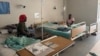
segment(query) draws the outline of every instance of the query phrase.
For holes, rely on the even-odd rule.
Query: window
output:
[[[0,2],[0,14],[10,14],[10,7],[9,2]]]

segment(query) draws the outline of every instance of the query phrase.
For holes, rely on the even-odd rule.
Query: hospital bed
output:
[[[86,33],[86,23],[84,22],[79,22],[81,23],[74,24],[70,27],[64,26],[66,25],[61,25],[50,23],[43,24],[43,31],[53,35],[61,36],[71,40],[74,40],[80,37],[81,36],[85,35]],[[59,27],[64,27],[68,29],[69,30],[62,31],[58,30]]]

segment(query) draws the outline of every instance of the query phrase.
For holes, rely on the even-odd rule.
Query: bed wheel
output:
[[[76,45],[74,44],[70,47],[74,47]]]
[[[96,32],[90,34],[96,36],[97,35]]]
[[[83,38],[81,36],[80,41],[83,41]]]
[[[88,38],[90,34],[86,34],[85,37]]]
[[[82,36],[78,39],[81,41],[84,39]]]
[[[61,54],[65,52],[66,51],[64,50],[59,53]]]
[[[1,30],[0,33],[1,34],[2,34]]]

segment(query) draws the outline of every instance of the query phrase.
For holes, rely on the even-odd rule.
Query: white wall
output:
[[[20,14],[26,14],[27,16],[27,25],[32,24],[34,21],[34,14],[35,12],[39,12],[39,14],[41,10],[40,9],[40,4],[41,6],[40,0],[8,0],[10,1],[6,0],[0,0],[1,1],[8,1],[10,4],[10,14],[4,14],[0,15],[0,27],[1,27],[8,24],[18,23],[18,19]],[[19,5],[22,4],[26,6],[26,8],[22,8],[16,6]]]
[[[45,0],[43,3],[43,9],[42,14],[43,12],[42,16],[43,14],[43,20],[47,19],[49,21],[62,21],[63,19],[63,0]],[[56,9],[53,8],[56,7]]]
[[[70,13],[75,17],[76,21],[76,22],[85,21],[86,21],[87,25],[88,25],[92,23],[96,22],[97,18],[97,4],[98,0],[67,0],[68,10],[68,15]]]
[[[10,14],[1,14],[0,17],[0,27],[4,26],[5,25],[16,23],[18,23],[18,19],[20,14],[26,14],[27,16],[27,23],[25,24],[29,25],[34,23],[35,20],[35,23],[40,22],[41,22],[41,0],[0,0],[1,1],[8,1],[10,4]],[[42,6],[43,4],[42,8],[43,6],[42,11],[42,16],[43,20],[56,21],[60,21],[64,19],[62,19],[63,17],[62,13],[63,9],[63,0],[44,0]],[[34,13],[40,13],[40,17],[38,18],[34,18]],[[19,5],[22,4],[26,6],[26,8],[20,8],[16,6]],[[53,8],[55,5],[57,8],[55,11]]]
[[[64,12],[64,19],[66,19],[68,15],[66,14],[72,13],[76,20],[76,22],[84,21],[88,22],[86,23],[89,24],[95,22],[96,22],[97,16],[97,0],[43,0],[42,13],[42,17],[45,22],[45,20],[52,21],[63,21],[63,7],[65,4],[66,10]],[[8,0],[10,1],[6,0],[0,0],[1,1],[8,1],[10,4],[10,14],[0,14],[0,27],[4,26],[5,25],[16,23],[18,23],[18,18],[20,14],[26,14],[28,18],[27,23],[27,25],[33,24],[35,20],[35,23],[40,22],[41,22],[41,0]],[[38,13],[36,12],[40,13],[40,17],[38,18],[34,18],[34,13]],[[19,5],[22,4],[26,6],[26,8],[20,8],[16,6]],[[56,6],[56,10],[53,9],[54,6]]]

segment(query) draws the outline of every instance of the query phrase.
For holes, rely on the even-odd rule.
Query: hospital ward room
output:
[[[0,56],[100,56],[100,0],[0,0]]]

